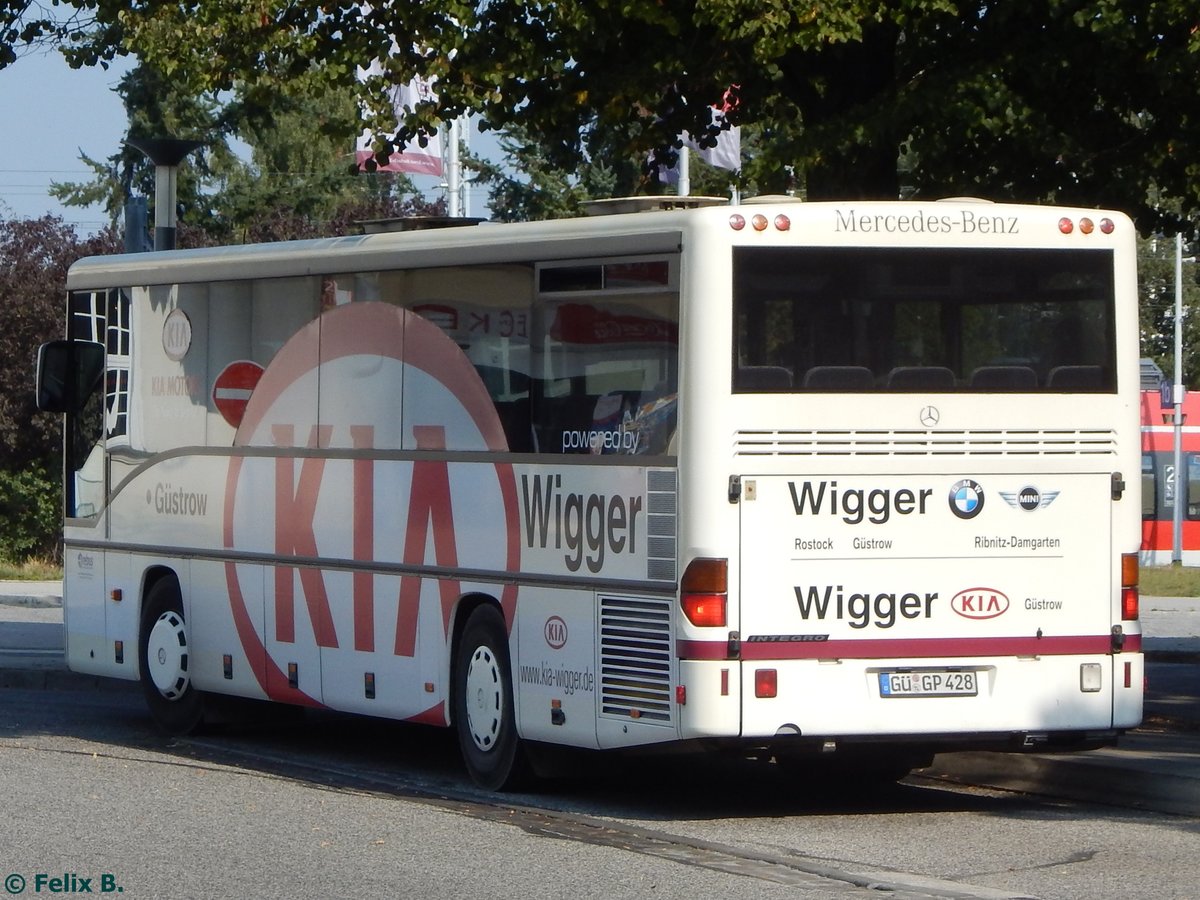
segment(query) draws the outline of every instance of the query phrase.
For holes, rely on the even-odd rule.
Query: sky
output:
[[[133,65],[129,60],[116,60],[107,71],[98,67],[71,69],[57,51],[23,55],[12,65],[0,71],[0,218],[38,218],[47,213],[59,215],[82,236],[96,232],[107,224],[103,207],[64,207],[48,193],[51,182],[88,182],[94,173],[80,159],[82,153],[96,160],[106,160],[118,151],[127,126],[124,107],[115,89],[122,75]],[[470,189],[465,215],[486,216],[486,190]],[[413,176],[414,183],[429,197],[441,196],[436,178]],[[486,155],[496,144],[493,135],[479,136],[477,132],[472,142]]]
[[[0,216],[7,218],[37,218],[47,213],[57,214],[84,236],[105,226],[105,213],[101,207],[65,208],[47,192],[51,182],[89,181],[94,173],[80,160],[81,152],[101,161],[116,153],[125,134],[126,122],[123,104],[114,89],[130,64],[118,61],[107,71],[98,68],[72,70],[57,52],[25,55],[0,72]]]

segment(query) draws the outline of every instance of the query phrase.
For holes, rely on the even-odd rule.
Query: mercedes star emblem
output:
[[[933,406],[926,406],[920,410],[920,421],[926,427],[932,427],[938,424],[940,418],[940,414],[937,408]]]

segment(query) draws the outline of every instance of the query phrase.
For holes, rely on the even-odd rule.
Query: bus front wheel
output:
[[[184,618],[181,594],[177,581],[172,577],[164,577],[154,584],[148,593],[142,615],[140,633],[140,679],[151,716],[159,727],[170,734],[181,735],[193,731],[203,719],[203,697],[190,681],[191,655],[187,625]]]
[[[483,788],[496,791],[514,790],[527,780],[528,770],[521,744],[516,732],[512,680],[507,635],[502,614],[495,606],[487,605],[478,608],[471,613],[463,631],[455,664],[453,715],[461,751],[467,770],[474,781]]]

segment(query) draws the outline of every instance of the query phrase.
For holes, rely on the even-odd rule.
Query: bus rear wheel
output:
[[[142,615],[140,633],[140,678],[151,717],[160,728],[170,734],[179,735],[192,732],[203,719],[203,697],[190,681],[191,650],[178,582],[172,577],[165,577],[155,583],[148,593]]]
[[[528,768],[515,726],[514,699],[507,635],[502,614],[496,607],[487,604],[473,611],[464,627],[455,664],[453,703],[453,716],[464,763],[472,779],[481,787],[495,791],[515,790],[528,780]]]

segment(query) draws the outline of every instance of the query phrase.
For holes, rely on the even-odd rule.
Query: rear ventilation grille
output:
[[[600,601],[600,636],[601,640],[600,683],[601,715],[611,718],[630,719],[650,724],[672,725],[673,709],[672,700],[671,599],[634,598],[601,596]]]
[[[784,430],[738,431],[735,438],[735,454],[742,456],[838,456],[855,455],[878,456],[1033,456],[1066,455],[1111,456],[1116,454],[1116,435],[1111,429],[1068,430],[910,430],[872,430],[818,431]]]

